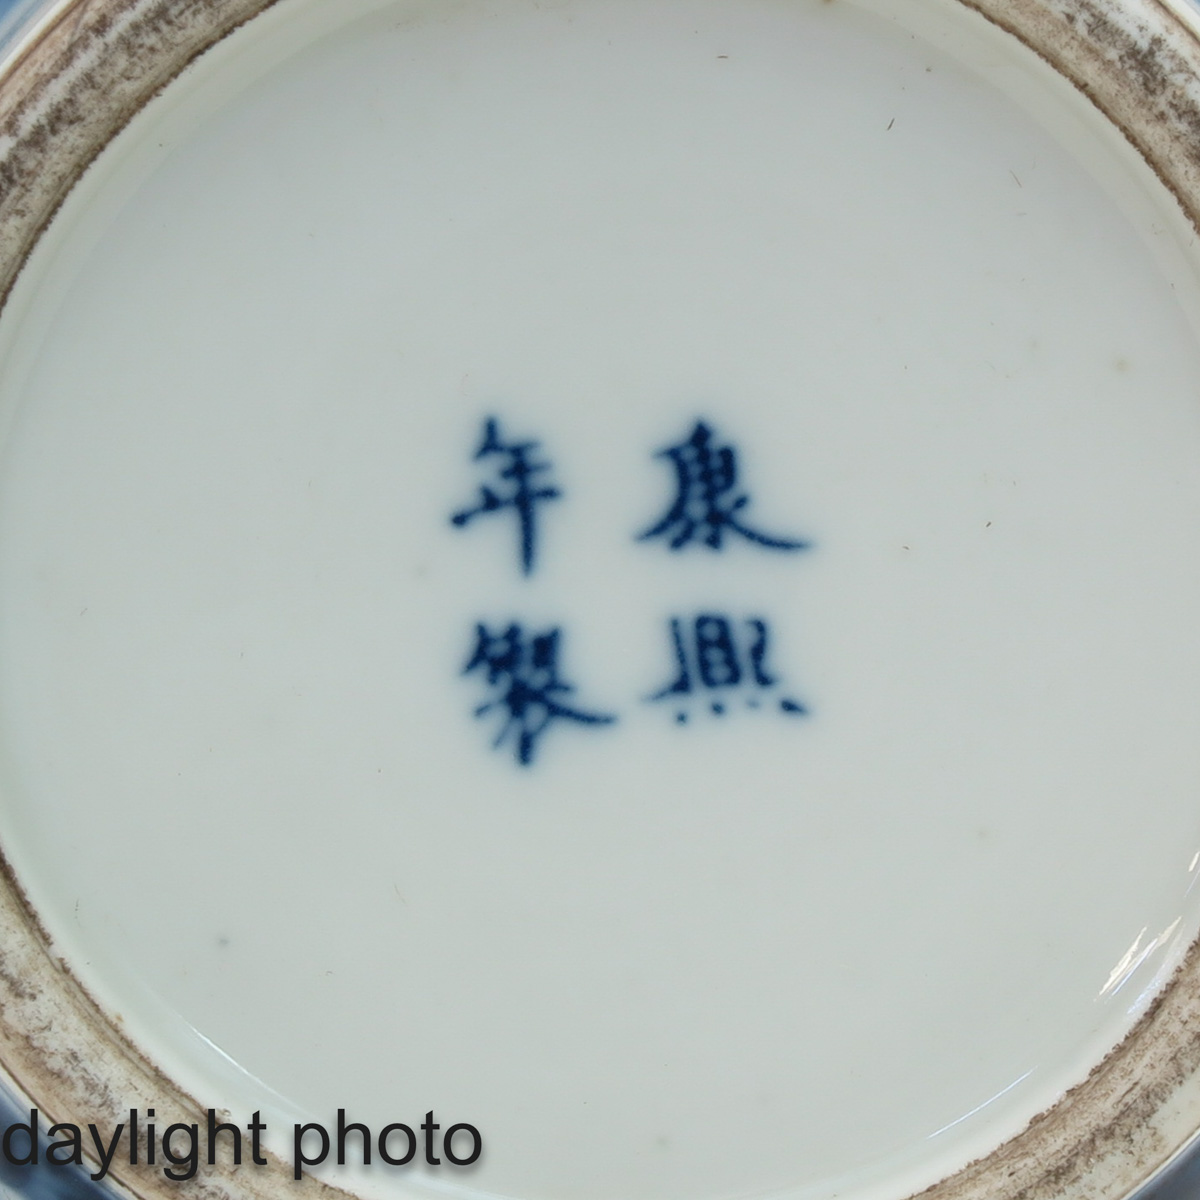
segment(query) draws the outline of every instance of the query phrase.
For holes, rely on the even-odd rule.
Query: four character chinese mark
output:
[[[540,503],[560,498],[561,493],[556,487],[535,483],[535,477],[549,471],[549,463],[536,461],[534,453],[540,445],[537,441],[505,442],[502,438],[498,421],[492,417],[485,421],[482,442],[474,457],[478,461],[495,456],[502,460],[497,471],[499,482],[496,490],[486,485],[480,488],[480,502],[473,508],[456,512],[451,519],[455,527],[463,527],[478,516],[512,508],[518,517],[520,561],[523,574],[532,574],[535,557],[535,508]]]
[[[616,715],[585,711],[567,702],[575,688],[561,677],[559,668],[560,628],[529,634],[515,621],[496,633],[482,622],[476,626],[475,645],[462,673],[482,675],[492,696],[474,711],[478,719],[497,713],[501,722],[493,746],[510,746],[519,765],[533,763],[541,738],[557,720],[590,727],[615,723]],[[739,623],[724,614],[702,613],[689,620],[671,618],[668,629],[677,673],[672,683],[647,699],[675,703],[677,723],[688,722],[688,702],[702,695],[714,715],[722,716],[735,696],[752,709],[771,699],[786,715],[805,716],[805,705],[776,691],[779,681],[767,667],[769,629],[766,620],[756,616]],[[670,460],[676,473],[676,497],[662,519],[637,537],[640,542],[665,537],[672,552],[696,542],[720,552],[727,532],[774,552],[809,549],[808,542],[762,534],[744,521],[750,497],[739,488],[736,449],[717,444],[712,428],[698,420],[687,440],[658,454]],[[550,463],[537,459],[538,441],[506,442],[495,417],[486,419],[475,461],[498,457],[496,486],[483,486],[477,506],[454,513],[450,521],[460,529],[479,516],[512,509],[518,523],[520,571],[527,576],[533,572],[536,556],[538,504],[560,498],[560,489],[538,478],[550,471]]]

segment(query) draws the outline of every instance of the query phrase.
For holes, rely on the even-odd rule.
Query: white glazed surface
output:
[[[1017,1131],[1119,1040],[1194,935],[1200,575],[1200,373],[1186,266],[1163,269],[1184,236],[1119,144],[1084,146],[1085,171],[1029,114],[1054,87],[1008,99],[978,72],[1005,79],[1015,47],[967,23],[947,51],[847,4],[569,2],[355,5],[362,19],[337,29],[313,6],[277,10],[220,48],[135,123],[74,195],[5,311],[0,522],[0,710],[6,846],[58,944],[91,988],[203,1103],[329,1121],[338,1105],[374,1126],[437,1112],[485,1131],[487,1160],[462,1186],[517,1196],[703,1197],[756,1192],[892,1194],[931,1182]],[[619,715],[612,727],[554,726],[529,768],[492,746],[479,680],[462,675],[475,622],[563,627],[564,665],[582,706]],[[708,610],[770,619],[773,666],[810,714],[696,712],[685,727],[647,698],[671,679],[668,618]],[[735,541],[719,556],[634,540],[671,500],[669,465],[652,457],[704,418],[739,448],[751,522],[813,543],[794,555]],[[450,526],[483,477],[471,456],[487,414],[538,440],[565,495],[542,511],[537,571],[518,575],[510,520]]]

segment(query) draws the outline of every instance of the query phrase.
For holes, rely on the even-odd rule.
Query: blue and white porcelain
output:
[[[86,1175],[142,1197],[313,1194],[647,1200],[1130,1197],[1200,1129],[1200,247],[1200,48],[1193,9],[1141,0],[476,0],[69,0],[20,27],[0,87],[0,1062],[25,1102],[0,1128],[7,1163],[34,1152],[24,1122],[44,1129],[34,1180]]]

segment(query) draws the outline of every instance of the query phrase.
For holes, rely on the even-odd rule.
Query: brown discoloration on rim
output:
[[[6,298],[23,261],[67,194],[93,159],[147,101],[212,44],[269,6],[275,0],[78,0],[60,11],[55,21],[8,67],[0,94],[0,306]]]
[[[1062,1197],[1116,1198],[1124,1195],[1170,1157],[1190,1133],[1200,1111],[1196,1106],[1197,1075],[1200,1070],[1200,946],[1194,944],[1183,964],[1122,1044],[1056,1105],[1034,1119],[1020,1136],[947,1180],[919,1194],[925,1200],[979,1200],[999,1196],[1015,1200],[1057,1200]],[[1170,1110],[1177,1101],[1185,1102],[1177,1113]]]
[[[1118,1200],[1165,1163],[1200,1124],[1200,945],[1194,944],[1175,976],[1122,1043],[1089,1076],[1005,1146],[922,1193],[923,1200],[1057,1200],[1062,1197]],[[1086,95],[1134,147],[1173,196],[1196,229],[1200,231],[1200,49],[1191,31],[1159,0],[959,0],[989,21],[1016,37]]]
[[[1194,36],[1163,4],[1153,0],[959,0],[1019,40],[1082,91],[1126,137],[1176,199],[1193,224],[1200,231],[1200,61]]]
[[[0,305],[34,244],[84,170],[139,109],[195,57],[274,0],[73,0],[8,68],[0,89]],[[1116,1200],[1168,1158],[1200,1123],[1200,947],[1194,946],[1174,978],[1123,1043],[1079,1085],[999,1150],[922,1193],[923,1200]],[[1190,32],[1159,0],[958,0],[966,7],[1014,36],[1081,90],[1139,152],[1200,230],[1200,49]],[[113,1126],[127,1118],[127,1109],[155,1106],[159,1123],[198,1121],[202,1106],[186,1095],[140,1053],[59,960],[11,870],[0,855],[0,1063],[48,1118]],[[188,1182],[167,1183],[158,1168],[121,1166],[121,1179],[137,1196],[189,1200],[264,1200],[285,1190],[305,1200],[330,1200],[342,1194],[309,1178],[294,1184],[285,1165],[237,1170],[227,1161]]]
[[[32,247],[82,173],[134,114],[197,56],[274,0],[78,0],[68,5],[7,68],[0,89],[0,304],[7,296]],[[94,1122],[103,1130],[127,1121],[129,1108],[156,1108],[158,1125],[201,1122],[205,1107],[184,1093],[135,1047],[64,965],[5,859],[0,854],[0,1064],[46,1121]],[[185,1182],[167,1181],[158,1166],[115,1164],[113,1173],[135,1197],[175,1197],[185,1200],[264,1200],[283,1189],[303,1200],[336,1200],[345,1193],[308,1177],[294,1183],[290,1167],[268,1154],[269,1166],[235,1169],[227,1146],[220,1148],[223,1161]]]
[[[1121,1044],[1057,1104],[1031,1121],[1025,1131],[990,1155],[920,1194],[923,1200],[1058,1200],[1063,1197],[1118,1200],[1165,1163],[1200,1124],[1200,945],[1196,943],[1168,985]],[[1200,232],[1200,49],[1193,35],[1166,6],[1154,0],[959,0],[963,4],[1018,39],[1085,94],[1135,148]]]
[[[159,1130],[173,1123],[204,1123],[206,1107],[185,1093],[148,1059],[104,1015],[99,1005],[56,955],[33,911],[24,899],[7,862],[0,855],[0,871],[6,885],[0,889],[0,1059],[7,1074],[47,1123],[69,1120],[81,1125],[94,1121],[105,1134],[127,1121],[129,1108],[155,1108]],[[160,1166],[146,1165],[146,1126],[141,1122],[139,1166],[114,1161],[111,1175],[135,1196],[155,1200],[177,1195],[182,1200],[265,1200],[285,1189],[300,1200],[345,1200],[345,1193],[309,1177],[294,1183],[289,1166],[267,1152],[268,1166],[239,1169],[233,1164],[229,1146],[222,1142],[216,1167],[202,1166],[194,1179],[180,1182],[166,1181]]]

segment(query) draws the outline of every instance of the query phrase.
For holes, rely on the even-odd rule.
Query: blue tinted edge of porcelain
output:
[[[17,40],[48,10],[49,5],[38,0],[0,0],[0,56],[10,53]]]

